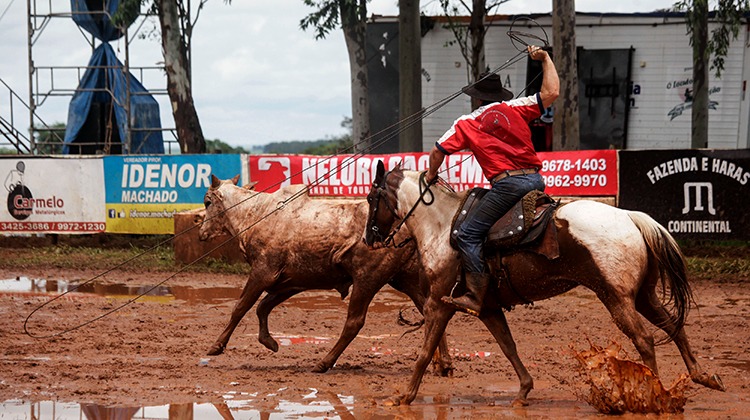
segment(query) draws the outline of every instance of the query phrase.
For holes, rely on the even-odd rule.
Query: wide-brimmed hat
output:
[[[502,86],[502,82],[500,76],[494,73],[482,73],[479,77],[477,82],[466,86],[462,90],[462,92],[472,97],[483,101],[496,102],[506,101],[513,98],[513,93]]]

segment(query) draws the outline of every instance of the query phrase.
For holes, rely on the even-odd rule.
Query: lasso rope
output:
[[[203,259],[218,249],[282,209],[290,202],[308,193],[310,189],[317,186],[325,179],[354,163],[358,158],[365,155],[381,145],[391,140],[434,113],[464,93],[462,88],[439,101],[417,112],[342,150],[339,154],[343,154],[349,150],[354,151],[365,142],[370,145],[357,152],[352,154],[326,174],[320,176],[307,186],[279,203],[276,208],[260,218],[252,224],[211,249],[192,262],[185,265],[163,280],[120,305],[94,318],[59,332],[46,335],[36,335],[29,332],[28,324],[32,316],[46,306],[85,285],[98,279],[189,232],[202,225],[197,224],[164,240],[112,267],[50,299],[33,309],[24,320],[23,327],[24,333],[33,338],[41,339],[54,337],[77,330],[109,315],[129,305],[138,300]],[[514,43],[518,53],[490,72],[497,73],[511,66],[522,59],[526,51],[518,48]],[[513,40],[522,42],[522,37],[528,37],[544,41],[545,46],[549,45],[547,41],[535,35],[509,30],[507,34]],[[310,168],[307,167],[282,180],[270,185],[259,192],[263,192],[279,186],[286,181]],[[206,219],[202,222],[225,215],[228,211],[256,196],[253,195],[227,208],[212,218]],[[332,155],[318,162],[326,162],[339,155]],[[469,86],[473,86],[484,79],[478,79]],[[379,140],[369,143],[379,136],[383,136]],[[528,89],[527,85],[522,92]],[[425,191],[430,191],[428,186]]]

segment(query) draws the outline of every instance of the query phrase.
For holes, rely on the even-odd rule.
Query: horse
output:
[[[425,300],[426,292],[419,272],[420,266],[416,260],[416,247],[410,243],[398,249],[390,249],[374,254],[359,240],[367,212],[365,199],[313,199],[303,192],[304,185],[287,186],[273,193],[256,192],[250,187],[237,187],[239,175],[230,180],[220,180],[212,174],[212,183],[204,196],[205,214],[199,232],[199,239],[205,240],[225,232],[239,237],[240,246],[252,270],[239,299],[232,311],[229,323],[209,351],[209,356],[223,353],[234,329],[264,291],[267,293],[256,309],[259,322],[258,341],[273,352],[278,351],[278,344],[268,331],[268,316],[274,307],[298,293],[314,289],[336,289],[345,299],[351,286],[351,295],[345,324],[342,333],[334,346],[322,360],[315,365],[312,372],[321,373],[328,371],[363,327],[369,305],[376,293],[387,283],[410,298],[420,312]],[[442,337],[435,359],[435,368],[441,376],[451,376],[453,368],[445,337]]]
[[[500,258],[505,268],[505,281],[491,281],[479,318],[491,333],[514,368],[520,382],[520,388],[512,403],[513,407],[528,405],[527,396],[533,388],[533,380],[520,359],[502,308],[550,298],[582,285],[592,290],[610,313],[616,325],[633,343],[645,365],[658,376],[653,337],[638,314],[667,333],[667,341],[675,341],[693,381],[709,388],[723,391],[724,387],[718,375],[710,375],[701,368],[692,352],[683,326],[693,297],[687,280],[684,256],[669,232],[645,213],[624,210],[591,200],[578,200],[559,207],[551,221],[557,229],[559,257],[552,259],[534,252],[519,250],[501,255],[486,252],[487,259]],[[387,173],[381,162],[367,199],[369,206],[367,223],[362,239],[368,246],[375,247],[384,240],[383,232],[389,232],[398,218],[406,226],[416,242],[424,273],[430,285],[430,292],[423,309],[426,330],[424,340],[406,393],[392,397],[386,404],[410,404],[416,397],[428,360],[457,308],[440,301],[442,296],[450,296],[460,269],[459,253],[449,245],[452,219],[468,192],[457,193],[440,184],[426,185],[419,172],[402,170],[400,165]],[[669,288],[670,309],[661,300],[657,288],[660,281]]]

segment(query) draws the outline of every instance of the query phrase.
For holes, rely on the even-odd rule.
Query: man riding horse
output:
[[[460,227],[457,240],[466,277],[466,295],[459,297],[445,296],[441,300],[478,317],[489,281],[489,274],[486,268],[482,250],[486,236],[493,225],[531,190],[544,191],[545,185],[540,173],[541,161],[535,152],[528,123],[541,115],[559,95],[559,79],[553,61],[545,50],[535,46],[528,46],[528,52],[531,58],[542,62],[543,78],[540,92],[524,98],[513,99],[513,94],[503,87],[499,75],[492,73],[484,73],[475,84],[464,87],[463,92],[481,101],[481,106],[469,114],[461,116],[445,134],[437,141],[430,153],[429,166],[425,179],[429,184],[437,180],[437,173],[446,155],[467,149],[473,153],[485,176],[490,181],[491,189],[481,200],[472,214]]]

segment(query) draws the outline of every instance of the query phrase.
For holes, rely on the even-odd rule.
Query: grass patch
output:
[[[41,237],[0,237],[0,268],[10,269],[25,268],[51,268],[108,270],[120,265],[122,270],[172,272],[176,271],[236,274],[247,274],[250,268],[246,263],[231,263],[210,258],[205,258],[187,267],[175,261],[170,235],[100,235],[48,235]],[[750,242],[736,241],[723,242],[694,241],[679,243],[688,263],[688,273],[691,279],[711,279],[733,281],[750,280]]]
[[[187,266],[175,261],[170,235],[100,235],[60,236],[56,238],[51,234],[44,237],[1,237],[0,242],[0,268],[8,269],[29,268],[46,268],[107,270],[117,267],[122,270],[168,272],[176,271],[239,274],[246,274],[250,267],[246,264],[231,263],[211,258],[206,258],[191,265]]]

